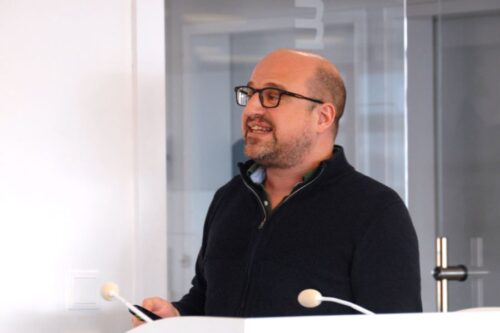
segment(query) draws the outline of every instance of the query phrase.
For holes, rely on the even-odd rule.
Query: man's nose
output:
[[[244,109],[244,113],[251,114],[260,114],[264,113],[266,109],[262,106],[258,93],[255,93],[248,99],[246,107]]]

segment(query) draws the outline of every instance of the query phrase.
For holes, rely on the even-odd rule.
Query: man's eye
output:
[[[267,90],[265,94],[266,99],[271,100],[275,100],[279,99],[279,92],[271,90]]]

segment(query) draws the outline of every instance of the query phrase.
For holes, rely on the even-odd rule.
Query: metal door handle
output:
[[[437,307],[438,312],[448,312],[448,286],[447,284],[448,280],[459,281],[465,281],[468,276],[468,271],[465,265],[448,266],[447,259],[447,241],[446,237],[438,237],[436,240],[436,266],[433,271],[433,276],[437,283],[436,285]]]
[[[467,279],[468,275],[468,270],[466,266],[462,265],[459,265],[455,266],[449,266],[445,268],[441,267],[435,267],[433,271],[433,276],[436,281],[442,280],[444,279],[449,280],[460,281],[464,281]]]

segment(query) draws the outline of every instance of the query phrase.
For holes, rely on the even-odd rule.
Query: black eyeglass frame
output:
[[[306,100],[320,104],[324,104],[324,101],[308,97],[292,92],[282,89],[274,87],[266,87],[259,89],[247,86],[238,86],[234,87],[236,102],[239,106],[246,106],[247,104],[244,105],[239,103],[238,96],[238,91],[243,88],[249,89],[254,92],[249,96],[247,95],[249,98],[256,93],[258,93],[260,103],[263,107],[268,108],[274,108],[278,107],[281,101],[282,95],[285,95],[297,98]],[[277,104],[273,106],[268,106],[264,105],[264,100],[263,93],[267,90],[273,90],[279,92]]]

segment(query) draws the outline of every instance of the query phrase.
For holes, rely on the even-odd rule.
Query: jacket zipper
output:
[[[262,209],[263,213],[263,220],[259,223],[258,228],[258,233],[256,236],[255,242],[251,253],[249,262],[247,268],[246,280],[245,283],[240,304],[239,314],[240,318],[244,316],[245,308],[248,296],[249,289],[250,285],[250,280],[255,254],[257,250],[258,245],[260,241],[261,234],[261,230],[265,224],[267,217],[267,212],[264,205],[255,191],[244,179],[243,182],[248,189],[253,193],[260,205]]]
[[[314,183],[320,177],[323,172],[324,168],[321,168],[319,174],[313,179],[311,181],[300,187],[295,191],[293,192],[279,203],[274,209],[274,211],[278,209],[280,207],[290,199],[305,188]]]
[[[248,189],[253,193],[260,205],[264,214],[263,220],[259,223],[258,227],[259,233],[255,242],[256,242],[252,251],[247,270],[247,274],[246,281],[240,305],[239,313],[241,317],[244,316],[245,308],[248,296],[249,288],[250,284],[250,280],[252,269],[254,259],[257,248],[260,241],[260,231],[264,226],[267,220],[267,212],[263,203],[258,195],[252,187],[243,179],[243,182]],[[275,209],[279,207],[300,191],[316,181],[320,177],[323,172],[324,168],[322,168],[317,176],[312,180],[292,193],[281,202]]]
[[[262,229],[267,219],[267,212],[264,205],[261,200],[260,198],[253,188],[243,179],[243,182],[248,189],[253,193],[260,205],[264,214],[263,220],[259,223],[258,228],[258,229]]]

